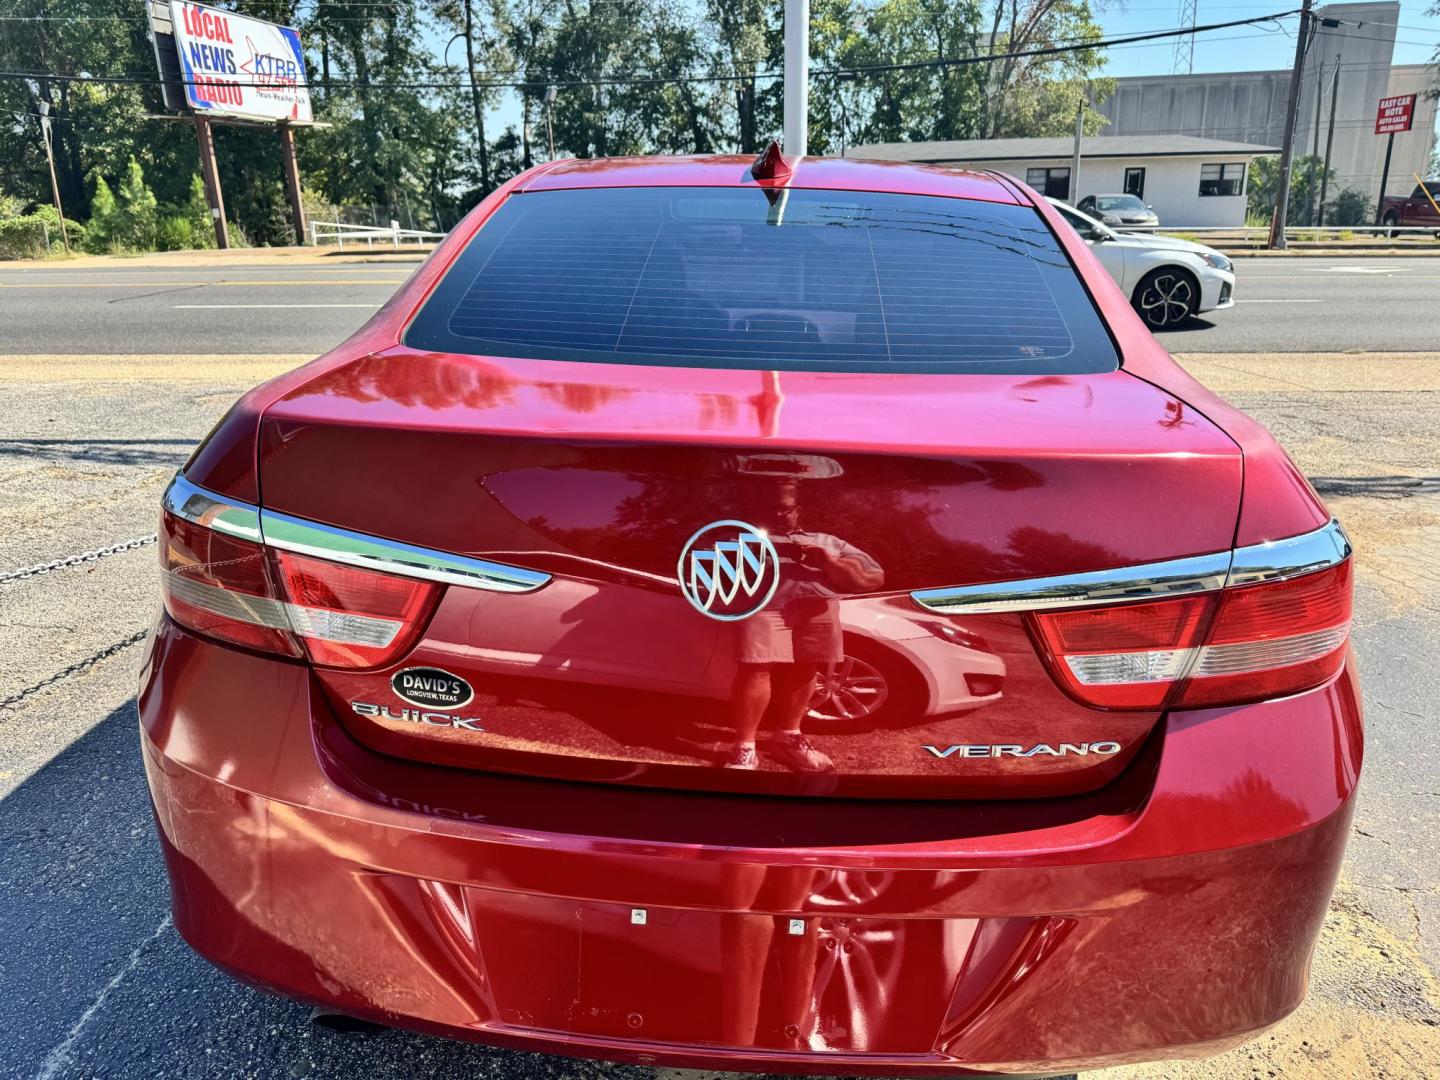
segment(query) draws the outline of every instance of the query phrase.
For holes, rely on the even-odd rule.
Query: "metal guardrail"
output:
[[[1440,234],[1440,226],[1431,225],[1427,226],[1356,225],[1352,226],[1289,226],[1284,230],[1287,240],[1304,240],[1310,238],[1336,238],[1361,234],[1377,234],[1383,238],[1411,236],[1421,239]],[[1161,226],[1108,226],[1115,232],[1229,236],[1238,237],[1247,242],[1268,240],[1270,229],[1268,225],[1246,226]]]
[[[448,234],[421,230],[402,229],[398,221],[392,220],[389,227],[355,225],[338,222],[311,221],[310,223],[311,244],[315,246],[331,241],[337,243],[340,250],[344,250],[346,240],[356,241],[364,240],[368,248],[373,248],[375,242],[389,242],[396,251],[403,242],[438,242]]]

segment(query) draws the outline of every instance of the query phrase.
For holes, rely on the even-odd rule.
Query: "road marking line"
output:
[[[1283,304],[1296,303],[1322,303],[1321,299],[1236,299],[1234,303],[1279,303]]]
[[[173,309],[190,310],[213,309],[267,309],[290,308],[356,308],[371,309],[379,307],[379,303],[321,303],[307,304],[209,304],[187,305],[172,305]]]
[[[1410,267],[1386,266],[1377,267],[1373,266],[1331,266],[1327,267],[1309,267],[1303,268],[1309,272],[1324,273],[1386,274],[1407,272]]]
[[[53,1080],[69,1062],[72,1048],[90,1022],[102,1007],[110,993],[139,965],[142,952],[172,926],[172,916],[167,914],[157,928],[133,949],[124,965],[101,990],[98,995],[71,1028],[66,1038],[49,1052],[36,1076],[36,1080]]]

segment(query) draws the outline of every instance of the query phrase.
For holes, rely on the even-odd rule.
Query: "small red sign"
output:
[[[1410,94],[1384,98],[1380,100],[1377,113],[1375,129],[1375,134],[1388,134],[1409,131],[1412,126],[1416,94]]]

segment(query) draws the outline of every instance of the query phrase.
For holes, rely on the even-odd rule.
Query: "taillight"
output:
[[[442,585],[358,568],[278,550],[275,554],[293,631],[301,638],[314,664],[354,668],[380,666],[409,651],[429,620]]]
[[[1030,616],[1055,677],[1078,700],[1098,707],[1124,709],[1234,705],[1296,693],[1320,685],[1337,674],[1344,662],[1352,605],[1351,561],[1348,557],[1334,566],[1282,580],[1240,586],[1176,599],[1035,613]]]
[[[201,634],[254,649],[294,657],[303,655],[297,642],[289,632],[289,623],[274,583],[264,547],[182,519],[167,511],[162,514],[160,550],[162,590],[166,610],[177,623]]]
[[[285,552],[272,551],[255,542],[224,534],[167,512],[163,513],[161,554],[163,593],[167,611],[176,622],[198,633],[241,646],[296,658],[307,655],[317,665],[352,668],[378,667],[393,661],[410,649],[433,613],[442,585]]]

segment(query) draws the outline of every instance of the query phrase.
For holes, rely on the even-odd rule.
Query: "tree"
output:
[[[158,204],[154,194],[146,184],[143,171],[138,161],[131,157],[117,193],[117,209],[113,238],[126,248],[143,251],[153,249],[156,236]]]
[[[1055,135],[1073,131],[1076,107],[1089,82],[1092,92],[1101,98],[1113,91],[1113,80],[1093,80],[1103,61],[1096,48],[1058,54],[998,59],[986,65],[976,137],[989,138]],[[986,55],[993,56],[1034,51],[1058,45],[1101,40],[1104,32],[1094,16],[1104,3],[1091,4],[1086,0],[991,0]],[[1098,131],[1103,121],[1098,115],[1086,116],[1087,131]]]
[[[383,224],[391,218],[443,228],[495,186],[542,157],[546,87],[558,89],[550,114],[557,155],[757,152],[782,123],[783,6],[776,0],[321,0],[244,0],[246,14],[299,27],[311,55],[307,63],[317,117],[330,125],[300,134],[296,146],[307,192]],[[812,0],[811,153],[835,152],[861,142],[1069,134],[1081,95],[1106,93],[1098,49],[1025,58],[1007,55],[1073,41],[1100,40],[1095,14],[1103,0]],[[148,121],[164,108],[156,85],[84,81],[93,76],[141,77],[155,70],[143,20],[109,0],[11,0],[0,36],[0,70],[45,72],[35,79],[0,80],[0,189],[36,203],[48,200],[48,176],[37,124],[40,103],[48,104],[54,123],[57,175],[68,212],[98,218],[91,245],[143,245],[164,223],[167,243],[180,243],[185,219],[192,242],[207,242],[213,227],[195,185],[196,139],[191,125]],[[216,152],[230,218],[253,243],[282,243],[292,238],[273,130],[217,123]],[[518,104],[518,121],[497,134],[493,111]],[[464,43],[464,66],[452,62],[446,48]]]
[[[1372,204],[1364,191],[1354,188],[1347,188],[1339,193],[1327,203],[1324,218],[1326,224],[1336,226],[1350,226],[1368,224],[1373,220]]]
[[[91,212],[86,234],[87,247],[92,251],[102,253],[108,251],[112,246],[117,225],[117,204],[113,193],[103,176],[97,174],[94,178],[94,192],[90,202]]]
[[[1327,181],[1322,160],[1310,155],[1294,157],[1287,208],[1287,217],[1291,225],[1307,225],[1314,224],[1309,211],[1313,208],[1312,185],[1333,184],[1337,175],[1333,169],[1328,171]],[[1276,154],[1254,159],[1250,167],[1247,188],[1247,216],[1252,219],[1268,221],[1273,217],[1279,173],[1279,159]]]
[[[190,188],[185,202],[181,208],[180,213],[190,224],[191,242],[200,248],[210,248],[214,246],[214,225],[202,178],[195,174],[191,179]]]

